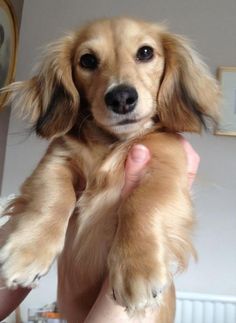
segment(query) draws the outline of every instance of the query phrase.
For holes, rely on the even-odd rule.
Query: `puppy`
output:
[[[219,88],[207,68],[184,38],[167,32],[163,27],[129,18],[115,18],[96,21],[69,35],[48,47],[47,52],[35,75],[28,81],[14,83],[4,90],[11,93],[11,100],[15,109],[23,111],[24,116],[29,116],[37,135],[51,140],[48,150],[33,173],[23,184],[20,195],[5,209],[5,214],[13,215],[5,227],[5,234],[0,251],[1,273],[8,287],[23,286],[32,286],[38,278],[47,273],[54,259],[59,255],[59,277],[58,298],[60,309],[69,322],[83,322],[97,296],[105,277],[109,274],[110,284],[116,301],[134,315],[149,307],[155,306],[156,322],[168,323],[174,321],[175,295],[173,284],[173,264],[179,272],[185,269],[190,255],[194,253],[191,236],[194,220],[188,186],[186,158],[182,145],[176,133],[185,131],[200,132],[205,123],[205,118],[216,120],[218,115]],[[129,149],[136,143],[144,144],[150,151],[152,156],[139,186],[125,199],[121,199],[121,191],[124,184],[124,165]]]

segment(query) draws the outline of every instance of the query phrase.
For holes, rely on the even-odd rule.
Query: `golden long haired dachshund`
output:
[[[96,21],[50,45],[34,76],[27,81],[13,83],[4,90],[10,92],[13,106],[31,119],[36,134],[51,141],[49,148],[37,167],[22,186],[20,195],[6,209],[5,214],[13,215],[5,226],[0,253],[1,273],[8,287],[30,286],[48,271],[54,259],[59,255],[59,278],[58,297],[60,310],[70,323],[82,323],[97,297],[104,279],[108,274],[116,301],[134,315],[149,307],[155,307],[156,322],[166,323],[173,322],[175,310],[175,294],[173,284],[173,265],[180,271],[186,268],[190,254],[195,252],[191,240],[193,213],[188,187],[186,155],[176,132],[200,132],[208,118],[216,121],[218,113],[219,88],[206,66],[184,38],[170,33],[163,26],[127,18],[116,18]],[[124,184],[124,165],[129,149],[136,143],[144,144],[150,151],[152,156],[139,186],[125,199],[121,199],[121,191]]]

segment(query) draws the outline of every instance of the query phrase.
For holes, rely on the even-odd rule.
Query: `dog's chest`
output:
[[[106,270],[106,264],[107,256],[113,240],[117,225],[117,216],[121,201],[121,192],[124,181],[124,171],[125,151],[118,148],[113,151],[103,150],[92,150],[87,147],[82,147],[83,150],[81,163],[82,171],[86,180],[86,188],[78,200],[77,203],[78,214],[76,220],[73,224],[77,228],[70,231],[70,236],[65,249],[72,251],[71,256],[71,267],[78,268],[79,271],[76,276],[89,277],[89,281],[94,280]]]

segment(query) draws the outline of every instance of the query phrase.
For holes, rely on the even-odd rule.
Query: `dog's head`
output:
[[[49,138],[65,134],[78,122],[80,111],[85,108],[99,126],[118,136],[130,135],[150,126],[155,122],[159,122],[168,131],[180,132],[184,131],[199,132],[203,126],[205,117],[209,117],[214,120],[217,118],[219,94],[219,90],[216,82],[211,76],[208,70],[197,54],[182,37],[169,33],[163,28],[157,25],[125,18],[114,18],[116,19],[97,21],[49,46],[47,52],[34,77],[28,81],[12,83],[6,90],[11,92],[15,106],[23,110],[26,115],[30,115],[38,135]]]

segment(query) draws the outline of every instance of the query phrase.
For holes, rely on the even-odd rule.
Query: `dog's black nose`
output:
[[[107,106],[110,109],[114,112],[118,114],[125,114],[130,112],[133,111],[136,105],[138,98],[138,94],[135,88],[132,87],[127,85],[119,85],[114,87],[108,92],[107,92],[104,99]]]

